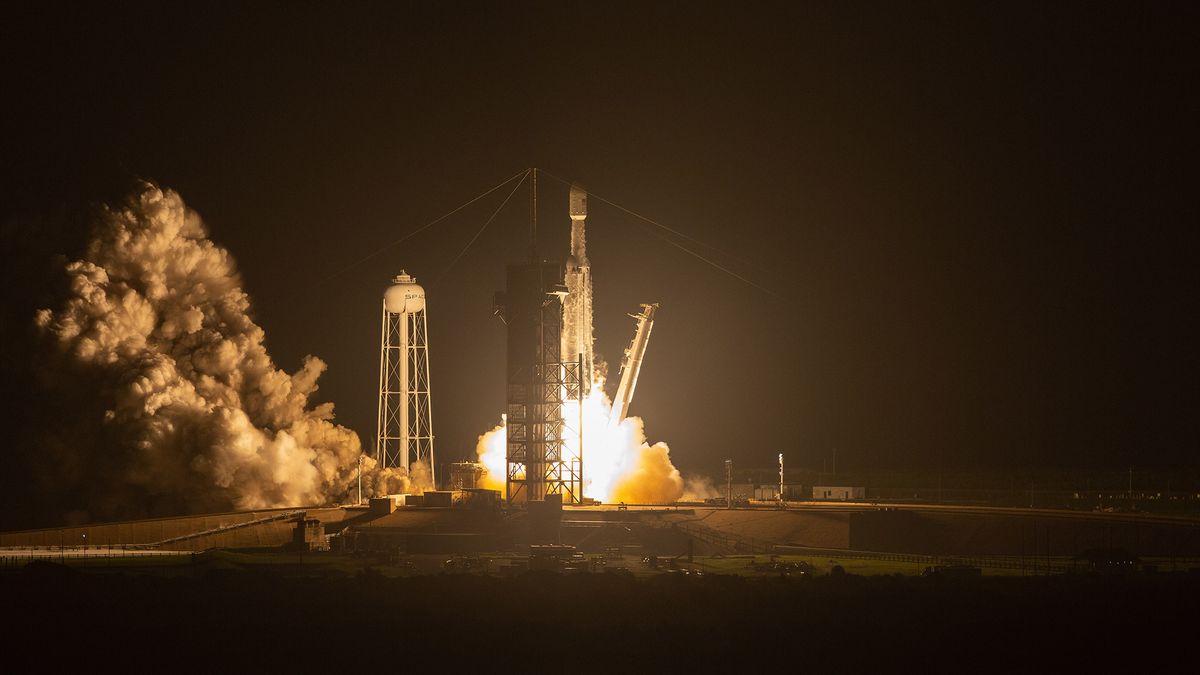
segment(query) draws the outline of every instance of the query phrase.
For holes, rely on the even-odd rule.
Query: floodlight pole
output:
[[[785,504],[784,495],[784,468],[783,453],[779,453],[778,457],[779,465],[779,500],[781,505]]]
[[[727,509],[732,509],[732,474],[733,460],[731,459],[725,460],[725,464],[727,479]]]

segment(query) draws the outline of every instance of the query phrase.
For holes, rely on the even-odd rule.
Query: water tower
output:
[[[383,296],[380,372],[376,458],[380,466],[386,468],[402,467],[408,472],[411,464],[420,461],[428,464],[432,480],[434,468],[433,434],[431,422],[430,387],[425,291],[412,277],[402,270]]]

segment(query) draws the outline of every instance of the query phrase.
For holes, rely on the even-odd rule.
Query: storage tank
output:
[[[430,385],[425,291],[411,275],[402,270],[383,293],[377,432],[375,455],[380,468],[402,468],[408,472],[414,462],[428,463],[431,479],[435,480],[430,398]]]

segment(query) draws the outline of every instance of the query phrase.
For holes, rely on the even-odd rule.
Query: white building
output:
[[[827,486],[813,486],[813,500],[836,500],[841,501],[865,499],[865,487]]]

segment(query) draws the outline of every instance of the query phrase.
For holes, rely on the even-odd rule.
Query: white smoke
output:
[[[308,406],[326,363],[309,355],[294,375],[276,368],[264,345],[264,331],[249,317],[250,304],[229,253],[208,239],[202,221],[174,192],[143,183],[122,208],[102,209],[83,258],[65,265],[71,291],[63,307],[38,311],[36,326],[52,347],[45,379],[62,396],[83,394],[103,403],[100,437],[72,448],[74,471],[63,479],[87,484],[90,493],[121,495],[167,506],[157,510],[245,509],[330,503],[350,498],[357,488],[360,440],[351,430],[333,423],[333,403]],[[364,494],[419,490],[401,471],[378,471],[372,458],[363,459]],[[137,505],[100,508],[105,512],[136,512]]]

